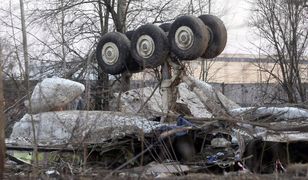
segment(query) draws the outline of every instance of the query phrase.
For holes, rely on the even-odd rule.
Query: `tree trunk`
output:
[[[4,170],[5,156],[5,124],[4,109],[5,101],[4,103],[3,87],[2,70],[2,61],[3,63],[2,56],[2,48],[0,43],[0,179],[3,179]]]
[[[118,0],[117,9],[118,14],[117,12],[118,17],[117,19],[119,23],[118,23],[120,27],[116,28],[121,32],[124,33],[126,30],[125,22],[126,20],[126,12],[127,0]]]
[[[62,65],[63,71],[63,75],[64,73],[63,77],[66,77],[67,73],[67,65],[66,58],[65,41],[65,30],[64,32],[65,20],[64,7],[64,3],[63,1],[65,0],[61,0],[61,33],[60,31],[61,35],[61,47],[62,55],[63,67]]]
[[[27,91],[27,98],[29,102],[29,108],[31,112],[30,90],[29,77],[29,60],[27,40],[27,33],[26,29],[25,20],[24,5],[23,0],[18,1],[20,2],[21,20],[22,38],[24,57],[25,72],[24,76],[24,80],[26,85]],[[34,158],[33,173],[36,178],[38,174],[37,168],[38,166],[38,150],[36,137],[36,133],[35,129],[34,122],[31,115],[32,122],[31,120],[31,122],[33,135],[33,139],[34,145],[33,143],[34,154],[33,152]]]
[[[260,44],[260,50],[264,51],[264,54],[268,54],[270,58],[278,64],[280,73],[276,74],[271,70],[265,70],[270,73],[270,77],[274,77],[282,87],[288,102],[291,103],[305,102],[306,98],[301,75],[307,69],[301,69],[304,54],[307,52],[308,38],[306,31],[307,23],[305,20],[305,14],[306,12],[304,3],[298,3],[301,1],[283,0],[272,1],[264,0],[256,0],[253,12],[251,19],[252,25],[258,29],[260,33],[260,37],[266,40],[264,44]]]
[[[199,80],[200,79],[203,81],[207,82],[208,80],[208,70],[209,72],[208,66],[208,62],[209,60],[207,59],[205,59],[201,61],[201,69],[200,76]],[[208,14],[211,14],[211,0],[209,0],[208,9]]]
[[[126,20],[126,12],[127,0],[118,0],[117,11],[118,19],[117,17],[118,23],[116,23],[120,25],[121,26],[116,29],[120,30],[121,33],[124,33],[126,30],[125,22]],[[127,72],[123,72],[121,78],[121,87],[122,85],[121,91],[124,92],[129,90],[130,88],[130,82],[131,74]]]
[[[98,69],[98,79],[96,88],[95,109],[98,110],[105,110],[105,111],[109,110],[109,90],[110,92],[109,83],[109,79],[108,74],[104,72],[99,68]],[[98,2],[100,23],[101,32],[101,36],[108,32],[108,28],[109,12],[107,9],[104,15],[103,12],[103,8],[101,2]],[[108,4],[109,2],[110,4],[110,0],[106,0]]]

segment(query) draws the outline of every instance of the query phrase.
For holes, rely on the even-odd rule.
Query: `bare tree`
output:
[[[173,0],[166,1],[162,0],[101,0],[96,1],[86,0],[51,0],[43,2],[35,2],[31,0],[26,2],[31,6],[26,6],[26,18],[28,19],[27,32],[29,39],[29,51],[28,55],[30,59],[29,67],[37,71],[40,67],[40,72],[31,73],[30,68],[30,78],[40,79],[43,75],[43,77],[56,75],[80,80],[85,78],[87,70],[91,69],[91,75],[95,75],[102,82],[95,87],[96,94],[95,99],[104,99],[94,108],[108,110],[109,94],[109,76],[98,68],[96,62],[91,59],[90,68],[85,64],[95,49],[95,45],[103,34],[109,31],[114,31],[125,32],[127,29],[132,30],[142,24],[149,23],[158,23],[170,22],[177,16],[183,14],[189,14],[187,7],[190,2],[194,4],[189,8],[196,16],[204,13],[207,6],[207,1],[195,0],[185,0],[183,4]],[[21,49],[22,49],[21,42],[18,38],[21,28],[13,23],[6,22],[8,18],[0,18],[0,22],[5,22],[5,25],[12,28],[15,43],[10,43],[15,45],[17,59],[21,59],[17,61],[14,57],[11,62],[22,62]],[[122,77],[126,85],[123,91],[129,90],[129,84],[130,74],[126,73]],[[14,22],[19,20],[19,14],[10,13]],[[19,67],[23,70],[24,64]]]
[[[64,31],[65,25],[65,17],[64,4],[64,0],[61,0],[61,8],[60,6],[61,10],[61,20],[60,27],[61,41],[62,57],[63,64],[64,78],[66,75],[67,70],[66,61],[66,51],[65,42],[66,44],[65,39],[65,29]]]
[[[201,15],[205,13],[206,12],[209,14],[211,14],[211,9],[212,3],[211,5],[211,0],[201,1],[203,0],[190,0],[188,3],[188,4],[184,10],[186,10],[188,14],[199,15]],[[210,75],[209,73],[212,66],[214,65],[215,61],[216,60],[210,59],[205,59],[201,58],[198,60],[202,61],[200,63],[200,71],[199,78],[200,80],[208,82],[210,79]],[[191,63],[195,63],[197,62],[193,62]]]
[[[98,77],[96,93],[97,99],[96,97],[95,109],[99,110],[101,109],[105,110],[109,110],[109,91],[110,93],[109,86],[109,78],[108,74],[104,72],[99,68],[98,69]],[[103,4],[100,2],[99,1],[97,5],[98,7],[99,20],[101,32],[101,36],[108,32],[109,17],[110,13],[109,11],[104,10]],[[110,0],[107,0],[107,3],[110,3]]]
[[[114,20],[116,25],[117,25],[116,29],[120,32],[124,33],[126,30],[126,26],[125,24],[127,11],[129,3],[129,1],[125,0],[118,0],[117,5],[117,17],[113,18]],[[131,74],[127,72],[123,72],[125,73],[122,73],[121,80],[122,88],[120,89],[124,92],[129,90],[130,88],[130,82]],[[117,23],[115,22],[118,21]]]
[[[0,43],[0,177],[2,180],[4,172],[5,156],[5,124],[4,109],[5,101],[4,103],[3,86],[2,69],[3,62],[2,57],[2,46]]]
[[[27,37],[26,24],[24,8],[24,4],[23,0],[20,0],[20,12],[21,22],[22,36],[23,48],[24,56],[25,70],[24,79],[26,84],[27,92],[27,98],[29,102],[29,108],[31,112],[31,109],[30,93],[29,74],[29,61]],[[34,176],[36,177],[38,173],[37,171],[38,163],[38,150],[36,138],[36,132],[33,117],[32,119],[32,115],[30,115],[32,121],[31,121],[33,136],[33,143],[34,155],[34,159],[35,163],[33,167]]]
[[[255,0],[251,24],[257,31],[257,33],[265,42],[259,47],[261,52],[267,55],[269,60],[274,65],[270,68],[259,67],[262,69],[260,70],[269,74],[269,78],[274,78],[283,89],[287,96],[289,103],[305,102],[307,99],[305,89],[302,80],[304,71],[301,67],[307,53],[308,35],[307,27],[308,23],[307,18],[307,0]],[[278,73],[274,72],[278,69]]]
[[[207,82],[208,80],[209,73],[209,69],[213,61],[209,61],[207,58],[206,60],[201,62],[201,68],[200,75],[199,79],[200,79]],[[209,0],[208,9],[208,14],[211,14],[211,0]]]

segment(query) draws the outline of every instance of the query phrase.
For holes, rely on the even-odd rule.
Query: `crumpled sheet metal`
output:
[[[41,82],[36,85],[34,89],[30,100],[31,102],[31,109],[28,110],[30,110],[32,114],[34,114],[42,112],[46,112],[66,105],[84,92],[85,88],[86,87],[82,84],[71,80],[55,77],[51,78],[47,78],[45,79]],[[29,109],[29,102],[26,103]]]
[[[264,141],[277,142],[289,142],[304,141],[308,141],[308,134],[307,130],[300,131],[301,127],[305,127],[303,129],[308,126],[308,123],[304,121],[300,121],[294,120],[292,121],[282,121],[270,122],[269,121],[268,126],[272,128],[265,127],[261,127],[256,125],[252,125],[248,123],[238,123],[239,128],[240,127],[245,128],[245,130],[242,129],[232,128],[233,132],[233,138],[236,142],[237,141],[235,135],[237,133],[241,134],[242,137],[244,137],[245,141],[249,141],[256,138],[260,138]],[[284,130],[274,130],[271,128],[278,129],[282,128]],[[295,128],[295,130],[291,129]]]
[[[262,136],[262,140],[266,141],[275,142],[291,142],[304,141],[308,141],[308,133],[303,133],[292,131],[294,132],[289,132],[273,133],[269,133],[265,134]]]
[[[143,117],[116,112],[102,111],[59,111],[57,112],[48,112],[32,115],[26,114],[19,122],[15,123],[12,133],[10,137],[10,142],[13,142],[19,145],[32,145],[33,134],[31,122],[32,117],[34,123],[38,145],[42,146],[57,145],[62,145],[68,143],[72,144],[77,143],[100,143],[113,138],[119,138],[130,135],[141,133],[149,133],[153,130],[167,124],[161,124],[158,122],[150,121]]]
[[[263,127],[254,126],[247,124],[241,124],[240,126],[244,127],[251,132],[251,134],[247,134],[247,132],[233,128],[232,131],[233,129],[232,139],[233,143],[238,143],[238,140],[235,134],[238,133],[246,140],[244,141],[249,141],[256,138],[260,138],[264,141],[275,142],[289,142],[304,141],[308,141],[308,132],[290,131],[280,131],[276,132]]]
[[[121,112],[134,114],[138,113],[139,109],[143,109],[142,110],[141,112],[148,115],[154,112],[158,112],[163,113],[162,96],[158,88],[153,94],[154,88],[150,87],[144,87],[146,88],[133,89],[126,92],[121,95]],[[147,99],[151,96],[149,100]],[[145,102],[148,100],[146,104]]]
[[[187,105],[187,106],[191,113],[194,117],[203,118],[201,117],[208,118],[209,118],[213,116],[206,108],[204,105],[200,100],[195,93],[191,91],[186,83],[180,83],[178,86],[178,94],[179,92],[176,102],[178,103]]]
[[[176,103],[184,105],[188,108],[192,116],[200,118],[209,118],[214,116],[212,112],[219,111],[223,109],[229,111],[233,109],[240,108],[240,106],[225,96],[220,92],[215,90],[211,85],[198,79],[194,78],[190,76],[185,76],[182,83],[180,83],[177,87],[178,94],[177,95]],[[149,87],[143,88],[130,90],[122,94],[121,99],[121,112],[136,113],[143,113],[147,115],[151,114],[155,117],[155,112],[158,112],[157,116],[163,113],[162,95],[158,88],[153,94],[154,88]],[[208,105],[208,102],[216,102],[211,106]],[[138,112],[141,108],[143,111]]]
[[[251,107],[245,107],[243,108],[237,108],[230,111],[231,115],[234,116],[241,116],[247,114],[251,114],[252,116],[257,118],[258,117],[267,116],[271,115],[278,119],[288,120],[291,119],[296,119],[303,118],[308,120],[308,111],[304,109],[293,107],[257,107],[259,108]]]
[[[212,101],[215,101],[221,103],[221,104],[227,111],[231,111],[233,109],[240,108],[240,106],[231,100],[229,99],[220,92],[216,90],[209,84],[205,82],[191,76],[184,76],[183,79],[189,87],[194,88],[194,87],[198,89]]]
[[[191,168],[190,167],[186,165],[182,165],[176,162],[162,163],[164,164],[160,163],[153,162],[144,167],[145,169],[144,173],[147,175],[155,175],[157,176],[163,173],[171,173],[169,174],[175,173],[186,172],[191,170]]]

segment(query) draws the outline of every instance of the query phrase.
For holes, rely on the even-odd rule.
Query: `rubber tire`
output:
[[[225,26],[223,22],[217,17],[213,15],[202,15],[198,17],[203,21],[203,23],[207,26],[208,26],[211,32],[211,38],[208,47],[205,52],[201,57],[208,59],[217,57],[217,56],[221,54],[225,47],[227,42],[227,31]]]
[[[128,57],[127,63],[127,67],[126,67],[128,72],[133,73],[137,73],[143,71],[143,69],[136,61],[131,55],[129,59]],[[127,31],[125,34],[130,41],[134,32],[132,29],[131,31]]]
[[[132,30],[125,32],[125,34],[130,41],[132,37],[132,36],[134,32],[135,31]]]
[[[133,57],[140,66],[146,68],[155,68],[163,64],[165,61],[169,53],[169,45],[167,37],[161,28],[152,24],[147,24],[139,27],[134,33],[132,37],[131,44],[131,53]],[[141,57],[138,53],[137,50],[136,46],[138,39],[141,35],[146,35],[150,36],[153,40],[155,45],[155,49],[153,53],[150,57],[146,58]]]
[[[98,43],[98,44],[96,48],[96,58],[101,69],[106,73],[114,75],[122,73],[126,71],[126,63],[128,59],[130,56],[130,44],[129,40],[124,34],[117,32],[111,32],[104,34]],[[103,61],[102,54],[102,49],[104,45],[105,44],[109,42],[113,42],[118,47],[119,51],[119,55],[118,60],[115,64],[111,65],[107,64]]]
[[[208,45],[208,43],[210,39],[210,33],[208,29],[200,19],[196,17],[190,15],[187,15],[179,17],[172,23],[168,36],[168,37],[171,48],[171,50],[179,60],[193,60],[203,55]],[[181,27],[181,26],[185,26],[189,27],[192,31],[194,35],[194,42],[190,48],[186,50],[183,50],[179,48],[176,44],[175,39],[175,34],[177,29]]]
[[[171,23],[164,23],[158,26],[165,32],[169,32],[171,25]]]

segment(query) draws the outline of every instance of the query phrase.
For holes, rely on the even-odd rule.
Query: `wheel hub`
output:
[[[175,40],[176,44],[180,49],[185,50],[189,49],[193,44],[194,40],[194,35],[192,31],[189,27],[185,26],[180,26],[176,31],[175,36]]]
[[[150,36],[146,35],[143,35],[138,38],[136,46],[138,54],[143,58],[148,58],[153,55],[153,54],[155,50],[155,44],[153,40]]]
[[[118,60],[119,56],[119,50],[117,46],[115,46],[117,45],[111,42],[107,42],[109,43],[104,44],[102,50],[102,54],[103,60],[106,64],[111,65],[115,64]]]

